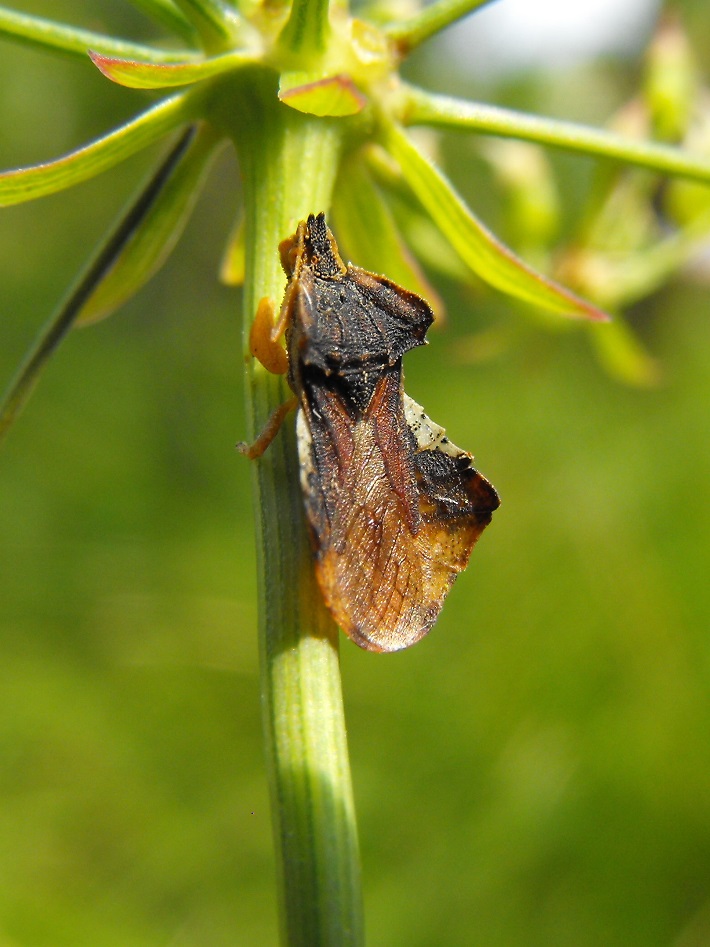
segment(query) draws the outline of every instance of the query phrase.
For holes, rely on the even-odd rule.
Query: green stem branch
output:
[[[403,55],[422,43],[438,32],[490,2],[492,0],[437,0],[412,17],[401,22],[394,23],[386,28],[387,35],[397,44]]]
[[[707,157],[689,154],[678,149],[642,140],[635,140],[610,132],[591,128],[573,123],[534,116],[502,108],[429,93],[412,87],[406,87],[402,118],[406,125],[426,125],[457,130],[477,131],[486,134],[521,139],[586,155],[606,158],[632,164],[663,173],[685,177],[710,183],[710,161]]]
[[[330,31],[329,10],[328,0],[293,0],[289,17],[280,37],[280,43],[282,47],[292,53],[304,54],[308,53],[313,57],[318,57],[325,49]]]

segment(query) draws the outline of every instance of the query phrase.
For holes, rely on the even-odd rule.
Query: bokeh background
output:
[[[710,411],[710,287],[697,267],[692,278],[675,281],[631,311],[631,323],[662,367],[662,382],[651,391],[624,387],[603,373],[583,332],[545,332],[522,309],[500,296],[440,280],[450,319],[407,363],[407,390],[476,457],[504,502],[428,639],[406,653],[382,658],[342,642],[343,680],[361,837],[369,944],[460,947],[699,947],[710,943]],[[216,166],[189,230],[165,270],[116,317],[67,340],[0,454],[0,946],[8,947],[217,947],[276,944],[274,873],[260,730],[252,524],[247,465],[232,448],[244,432],[237,292],[218,285],[215,273],[239,194],[235,164],[227,154]],[[101,234],[141,180],[157,153],[143,156],[73,191],[0,213],[0,378],[6,379]],[[656,11],[645,8],[623,44],[595,58],[572,58],[464,72],[452,50],[464,44],[470,62],[497,40],[483,32],[438,42],[410,66],[431,87],[600,124],[638,87],[641,54]],[[58,155],[134,114],[145,98],[109,85],[93,68],[5,44],[0,47],[0,166],[9,167]],[[503,226],[500,202],[476,138],[458,136],[442,144],[447,169],[490,224]],[[22,9],[146,40],[155,34],[128,5],[84,0],[20,3]],[[553,155],[566,226],[571,228],[592,179],[592,161]],[[680,5],[703,66],[710,43],[710,8],[691,2]],[[507,338],[495,357],[482,359],[477,339]],[[548,4],[540,5],[542,31],[558,21]],[[586,32],[602,11],[589,0]]]

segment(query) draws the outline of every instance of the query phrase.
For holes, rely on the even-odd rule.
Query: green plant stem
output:
[[[679,149],[642,140],[635,140],[607,131],[595,129],[569,122],[534,116],[502,108],[429,93],[412,87],[405,87],[402,120],[407,125],[421,124],[457,130],[476,131],[497,136],[521,139],[585,155],[607,158],[643,167],[663,173],[686,177],[707,183],[710,182],[710,160],[704,156],[689,154]]]
[[[390,38],[394,40],[404,55],[436,33],[492,1],[490,0],[437,0],[409,19],[392,24],[386,28],[386,32]]]
[[[317,56],[324,51],[330,31],[329,16],[329,3],[325,0],[293,0],[288,20],[282,32],[280,39],[280,45],[292,53],[303,53],[308,52],[313,56]]]
[[[337,629],[325,609],[315,581],[303,510],[292,414],[264,455],[252,465],[258,554],[260,635],[263,712],[279,879],[282,939],[290,947],[361,945],[363,928],[358,847],[340,683]],[[272,72],[254,70],[231,98],[245,197],[246,275],[244,298],[246,351],[250,324],[260,299],[269,296],[278,306],[286,286],[279,261],[278,245],[308,213],[329,209],[340,147],[342,122],[318,119],[295,112],[277,101],[277,78]],[[247,356],[247,397],[252,438],[263,426],[271,411],[291,394],[284,380],[271,375]]]

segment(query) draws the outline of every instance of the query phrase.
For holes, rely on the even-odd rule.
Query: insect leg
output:
[[[287,414],[297,406],[298,399],[293,397],[280,405],[273,411],[259,435],[250,445],[245,442],[240,442],[235,446],[239,452],[251,460],[261,457],[277,434]]]

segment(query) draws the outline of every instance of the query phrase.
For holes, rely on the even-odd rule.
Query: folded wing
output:
[[[394,651],[410,646],[429,631],[457,574],[465,568],[474,544],[500,502],[493,487],[473,468],[470,455],[448,442],[443,429],[428,418],[422,408],[402,393],[400,362],[381,375],[366,411],[354,420],[347,399],[340,398],[336,388],[319,390],[303,401],[298,420],[299,447],[306,509],[316,556],[316,574],[327,605],[344,631],[361,646],[374,651]]]

